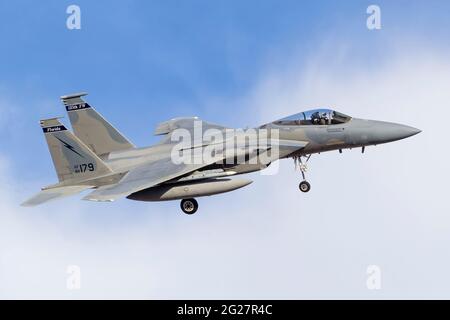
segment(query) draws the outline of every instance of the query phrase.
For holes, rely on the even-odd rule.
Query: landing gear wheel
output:
[[[184,199],[181,201],[180,206],[182,210],[185,214],[191,215],[195,213],[198,209],[198,203],[195,199],[191,198],[193,199]]]
[[[311,187],[310,183],[306,181],[306,176],[307,168],[308,170],[307,164],[311,157],[311,154],[307,155],[298,155],[293,157],[294,159],[295,167],[300,169],[301,175],[302,173],[303,180],[299,185],[299,187],[300,191],[306,193],[310,191]],[[306,158],[306,161],[303,161],[303,158]]]
[[[305,193],[309,192],[311,188],[311,187],[310,183],[306,181],[302,181],[299,185],[300,192],[301,191]]]

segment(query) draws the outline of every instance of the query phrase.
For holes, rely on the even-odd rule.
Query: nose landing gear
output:
[[[304,192],[305,193],[309,192],[311,187],[310,183],[306,181],[302,181],[301,183],[300,181],[299,187],[300,191]]]
[[[311,155],[304,156],[302,155],[300,156],[295,156],[294,159],[295,164],[296,168],[298,167],[302,175],[303,179],[303,180],[299,185],[299,190],[305,193],[309,192],[311,188],[310,182],[306,181],[306,173],[308,168],[307,165],[308,162],[311,157]],[[305,162],[302,158],[306,158]]]
[[[191,198],[193,199],[183,199],[180,204],[180,206],[182,210],[185,214],[190,215],[194,214],[198,209],[198,203],[195,199]]]

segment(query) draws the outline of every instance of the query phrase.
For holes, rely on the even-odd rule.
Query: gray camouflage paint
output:
[[[170,141],[174,130],[182,128],[193,134],[195,121],[200,122],[203,130],[214,129],[223,133],[228,129],[222,126],[202,121],[194,117],[173,119],[158,125],[155,131],[155,135],[164,135],[159,144],[144,148],[137,148],[92,108],[87,104],[78,110],[69,110],[69,106],[81,105],[85,103],[81,98],[84,94],[61,97],[67,109],[75,134],[67,130],[45,133],[49,148],[60,182],[47,188],[25,204],[34,205],[64,196],[89,188],[109,188],[115,185],[119,186],[129,171],[152,165],[158,162],[157,168],[165,161],[171,161],[170,155],[177,142]],[[158,176],[159,185],[142,189],[137,193],[130,192],[127,196],[131,199],[151,201],[173,199],[183,198],[183,189],[178,186],[192,186],[195,196],[203,196],[231,191],[249,183],[234,184],[216,179],[221,177],[217,170],[223,170],[223,177],[262,170],[270,165],[270,161],[328,151],[382,144],[406,138],[419,133],[419,129],[399,124],[354,118],[350,118],[347,122],[336,124],[315,124],[289,125],[281,124],[277,121],[262,126],[257,129],[266,129],[272,139],[277,129],[279,147],[279,154],[274,154],[268,149],[260,151],[267,156],[270,152],[269,163],[265,162],[229,164],[222,161],[205,167],[197,166],[195,170],[176,176],[167,173],[165,180]],[[75,175],[74,170],[79,163],[95,163],[95,172],[85,172]],[[45,131],[47,127],[62,126],[58,119],[41,120],[41,125]],[[208,179],[206,173],[198,182],[195,178],[202,169],[207,170],[214,169],[214,179]],[[179,164],[186,169],[173,168],[177,172],[186,172],[187,164]],[[245,130],[236,132],[236,136],[245,136]],[[252,159],[262,154],[258,152],[248,157]],[[90,201],[96,198],[85,197]],[[215,187],[213,191],[207,184]],[[190,182],[184,181],[191,178]]]
[[[134,145],[88,104],[81,98],[85,93],[78,94],[60,97],[66,107],[72,127],[76,136],[96,154],[101,157],[113,151],[121,151],[131,149],[135,147]],[[83,108],[76,108],[82,104]]]
[[[308,145],[296,154],[303,155],[335,150],[376,145],[396,141],[410,137],[421,132],[420,130],[406,125],[380,121],[353,118],[347,122],[342,124],[320,125],[304,125],[292,126],[278,125],[274,123],[262,126],[268,129],[278,129],[279,133],[280,139],[307,141]]]

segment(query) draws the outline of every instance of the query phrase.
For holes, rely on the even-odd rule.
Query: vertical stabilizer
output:
[[[52,158],[58,178],[60,182],[71,179],[75,181],[81,181],[111,173],[111,171],[107,165],[70,131],[56,118],[41,120],[40,124],[43,130]]]
[[[121,151],[135,148],[135,146],[116,129],[92,107],[81,98],[87,95],[87,93],[78,93],[80,94],[75,94],[63,96],[61,98],[67,110],[72,127],[76,136],[92,150],[96,154],[101,157],[115,151]]]

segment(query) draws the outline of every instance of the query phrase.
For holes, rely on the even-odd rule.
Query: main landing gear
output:
[[[180,204],[180,206],[182,210],[185,214],[191,215],[195,213],[198,209],[198,203],[195,199],[191,198],[192,199],[183,199]]]
[[[306,193],[310,191],[311,187],[310,183],[306,180],[306,176],[305,174],[307,170],[307,164],[311,156],[312,155],[308,155],[302,156],[304,155],[300,156],[295,156],[294,159],[295,164],[296,168],[298,167],[301,172],[303,179],[303,180],[299,185],[299,190],[302,192]],[[305,158],[305,161],[303,161],[303,158]]]

